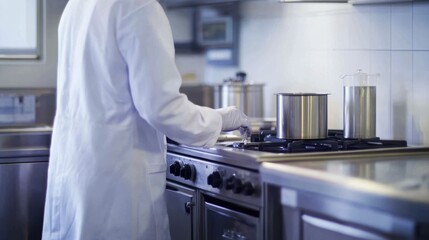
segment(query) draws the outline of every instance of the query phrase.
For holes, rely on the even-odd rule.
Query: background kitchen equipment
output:
[[[204,84],[183,84],[180,89],[180,92],[186,95],[187,95],[188,99],[195,104],[202,106],[205,106],[213,108],[214,104],[213,102],[214,100],[213,91],[214,93],[213,86]]]
[[[24,240],[37,239],[41,239],[42,233],[43,216],[46,190],[46,183],[48,166],[49,152],[52,128],[46,126],[42,127],[23,128],[25,127],[14,128],[0,127],[0,187],[2,195],[0,198],[0,220],[2,224],[0,226],[0,239],[20,239]]]
[[[248,117],[253,118],[263,118],[263,96],[264,84],[246,83],[246,73],[242,72],[238,72],[235,78],[226,79],[223,84],[214,86],[214,104],[215,108],[218,108],[230,106],[236,106],[245,113]]]
[[[52,126],[54,118],[56,105],[56,93],[55,89],[27,88],[18,89],[16,88],[0,88],[0,128],[17,127]]]
[[[344,135],[345,138],[358,138],[367,139],[376,137],[376,85],[379,74],[368,74],[359,69],[355,74],[347,75],[342,76],[344,86],[343,107],[343,113]]]
[[[323,139],[328,137],[327,114],[327,100],[328,94],[318,93],[276,93],[277,101],[277,138],[284,139]]]

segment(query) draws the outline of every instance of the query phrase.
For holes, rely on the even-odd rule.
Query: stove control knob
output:
[[[235,194],[242,192],[243,188],[243,184],[241,180],[237,178],[235,178],[233,186],[233,189],[232,189],[234,193],[237,193]]]
[[[243,185],[243,191],[244,195],[250,196],[251,195],[255,192],[255,189],[252,183],[248,182],[245,182]]]
[[[185,179],[188,180],[193,180],[195,175],[195,167],[191,164],[186,164],[181,168],[180,172],[180,176]]]
[[[230,176],[226,181],[226,189],[228,190],[232,190],[234,193],[238,193],[242,192],[243,188],[243,184],[241,180],[238,178],[234,176]]]
[[[175,161],[174,163],[170,165],[170,174],[173,174],[175,176],[179,176],[181,171],[181,165],[179,161]]]
[[[222,182],[223,181],[221,176],[219,172],[217,171],[215,171],[207,177],[207,181],[208,185],[210,185],[214,188],[221,188]]]
[[[236,177],[234,176],[230,176],[230,177],[226,179],[226,184],[225,188],[228,190],[230,190],[234,188],[234,184],[236,180]]]

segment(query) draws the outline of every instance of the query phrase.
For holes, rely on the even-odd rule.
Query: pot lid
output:
[[[346,86],[374,86],[377,84],[377,80],[380,75],[381,74],[375,73],[377,74],[372,74],[364,73],[362,69],[358,69],[354,74],[344,75],[340,77],[343,79],[345,87]]]

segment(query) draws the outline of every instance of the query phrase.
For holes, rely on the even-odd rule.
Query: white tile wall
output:
[[[350,37],[350,49],[369,49],[370,45],[371,19],[371,8],[368,6],[362,6],[354,9],[354,12],[350,16],[350,20],[348,24]]]
[[[370,70],[371,73],[380,75],[378,79],[377,85],[376,98],[377,103],[376,106],[377,107],[376,114],[376,132],[377,136],[387,139],[392,139],[391,124],[391,59],[391,51],[371,51]]]
[[[391,5],[378,5],[371,7],[370,12],[370,18],[369,16],[370,22],[369,30],[370,49],[381,50],[391,50],[391,43],[392,39],[391,34]]]
[[[247,71],[250,79],[255,79],[266,83],[265,116],[275,117],[275,98],[273,94],[277,92],[329,92],[329,128],[342,128],[342,86],[341,75],[354,73],[358,68],[370,73],[381,73],[377,89],[377,135],[384,138],[407,139],[409,143],[429,145],[429,2],[354,6],[345,3],[327,4],[308,3],[302,4],[284,4],[268,1],[254,2],[250,1],[242,5],[242,22],[240,46],[240,63],[238,67],[225,69],[206,66],[204,82],[213,82],[226,74],[233,74],[234,70],[239,69]]]
[[[425,144],[429,143],[429,91],[429,51],[418,51],[413,53],[413,90],[412,113],[412,118],[413,126],[412,130],[413,144]]]
[[[418,50],[429,50],[429,4],[427,3],[419,3],[415,2],[413,6],[413,49]]]
[[[333,11],[326,15],[326,31],[324,34],[326,39],[326,43],[327,49],[348,49],[350,45],[350,32],[354,30],[350,28],[349,24],[350,20],[351,10],[348,5],[339,4],[345,8],[343,9],[338,9],[335,11]]]
[[[391,112],[391,131],[393,139],[405,139],[410,142],[412,142],[412,117],[413,113],[412,104],[413,99],[412,95],[413,91],[413,51],[392,51],[391,62],[391,106],[390,104]]]
[[[391,25],[391,32],[392,50],[412,50],[413,40],[413,4],[392,4]]]

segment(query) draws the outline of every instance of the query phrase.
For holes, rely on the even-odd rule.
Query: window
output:
[[[41,31],[40,18],[38,14],[40,13],[40,0],[0,0],[0,59],[36,59],[39,57],[40,49],[40,44],[39,37]]]

